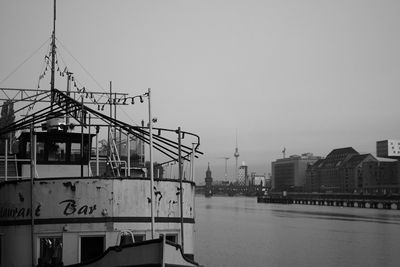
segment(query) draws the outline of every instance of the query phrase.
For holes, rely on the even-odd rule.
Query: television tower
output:
[[[237,130],[236,132],[236,146],[234,156],[236,161],[235,168],[235,172],[236,180],[238,180],[238,160],[239,156],[237,140]]]

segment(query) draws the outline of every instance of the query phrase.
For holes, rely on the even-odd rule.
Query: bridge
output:
[[[274,192],[264,196],[259,196],[256,200],[260,203],[294,204],[313,205],[328,206],[351,207],[365,208],[386,209],[400,210],[400,195],[368,195],[356,194],[334,193],[292,193],[290,192],[286,194],[281,192]]]
[[[228,183],[227,181],[227,183],[215,185],[214,184],[208,187],[207,188],[207,189],[211,189],[212,195],[222,195],[233,196],[237,195],[254,196],[261,195],[263,191],[263,187],[259,186],[249,185],[245,185],[233,183]],[[206,190],[206,185],[198,185],[200,186],[196,186],[196,194],[205,194]]]

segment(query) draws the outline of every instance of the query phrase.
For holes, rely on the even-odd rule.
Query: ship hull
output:
[[[143,178],[47,178],[43,179],[35,179],[32,190],[30,180],[19,180],[0,183],[0,230],[3,247],[2,263],[6,266],[32,266],[32,250],[35,264],[48,257],[42,243],[49,240],[55,240],[62,243],[61,256],[63,265],[78,264],[87,257],[84,246],[91,246],[90,238],[96,238],[102,242],[103,250],[120,244],[122,233],[131,232],[133,239],[149,240],[162,234],[169,240],[178,244],[184,244],[183,252],[188,258],[193,258],[194,212],[194,182],[183,181],[183,217],[180,216],[180,193],[179,180],[156,179],[154,183],[155,232],[156,236],[152,236],[151,225],[151,200],[150,180]],[[33,230],[33,243],[30,239]],[[33,222],[30,216],[33,212]]]

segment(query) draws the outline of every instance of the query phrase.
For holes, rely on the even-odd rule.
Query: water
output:
[[[400,210],[383,210],[301,205],[286,205],[257,203],[256,198],[236,197],[218,197],[206,198],[202,196],[196,196],[196,234],[195,249],[196,261],[207,267],[220,266],[361,266],[400,266]]]

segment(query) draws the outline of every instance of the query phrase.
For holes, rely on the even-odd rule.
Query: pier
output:
[[[256,199],[258,203],[294,204],[310,205],[329,206],[349,207],[360,208],[385,209],[400,210],[400,195],[371,195],[349,194],[340,194],[308,193],[271,193],[264,196],[260,196]]]

